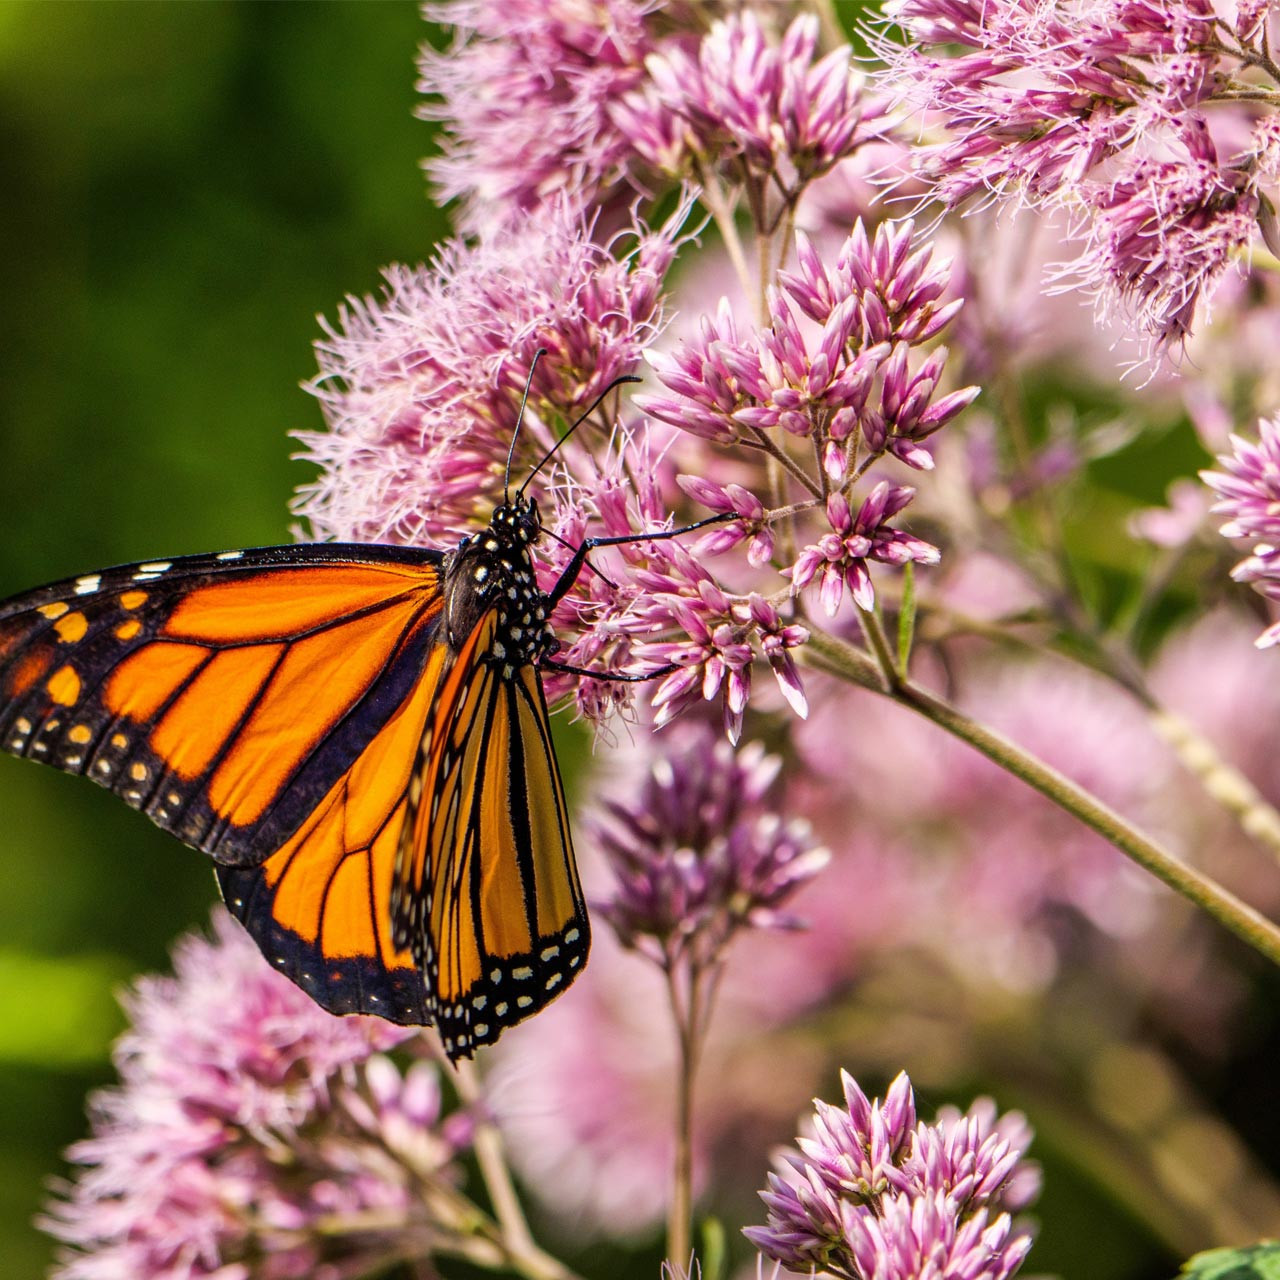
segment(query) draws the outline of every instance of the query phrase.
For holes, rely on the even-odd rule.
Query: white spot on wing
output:
[[[101,583],[101,575],[95,574],[81,577],[76,580],[75,585],[75,590],[76,594],[89,594],[97,591]]]
[[[243,551],[236,550],[220,553],[215,558],[220,561],[229,561],[239,559],[244,555]]]

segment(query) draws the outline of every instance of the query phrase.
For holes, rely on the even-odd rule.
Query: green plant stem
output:
[[[476,1122],[473,1137],[473,1149],[500,1231],[500,1243],[510,1268],[528,1280],[579,1280],[575,1273],[539,1247],[534,1240],[520,1204],[508,1166],[500,1132],[488,1116],[477,1074],[471,1062],[454,1063],[454,1081],[460,1097],[473,1111]]]
[[[676,1072],[676,1109],[674,1133],[673,1175],[667,1227],[666,1255],[670,1262],[681,1267],[688,1265],[692,1244],[692,1122],[694,1077],[696,1069],[696,1033],[692,1025],[695,999],[692,985],[687,1003],[681,1000],[677,976],[672,967],[666,969],[669,998],[677,1035],[678,1058]]]
[[[918,607],[926,621],[918,628],[934,641],[956,634],[972,635],[1007,646],[1014,646],[1041,657],[1053,654],[1115,682],[1141,706],[1157,734],[1169,744],[1182,767],[1193,776],[1208,798],[1235,820],[1241,831],[1280,863],[1280,811],[1263,796],[1245,774],[1222,754],[1221,749],[1189,720],[1160,701],[1146,683],[1132,658],[1122,654],[1123,664],[1118,666],[1110,659],[1111,650],[1086,643],[1084,654],[1077,648],[1052,647],[1019,634],[1009,623],[1043,620],[1012,619],[1004,625],[959,613],[931,602]],[[894,601],[891,591],[876,593]],[[905,596],[895,597],[902,608]]]
[[[891,669],[885,672],[873,658],[840,639],[814,631],[806,648],[810,660],[828,673],[855,684],[881,692],[964,741],[1045,796],[1210,915],[1273,962],[1280,966],[1280,928],[1207,876],[1179,860],[1124,819],[1096,797],[1030,753]]]

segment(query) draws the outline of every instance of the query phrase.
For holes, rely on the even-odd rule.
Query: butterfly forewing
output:
[[[93,778],[186,842],[228,863],[260,863],[290,836],[416,685],[430,647],[441,602],[438,553],[332,545],[264,549],[126,566],[58,583],[0,605],[0,747]]]

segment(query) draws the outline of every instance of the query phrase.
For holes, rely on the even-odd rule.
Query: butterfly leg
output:
[[[608,537],[587,538],[576,549],[574,555],[547,596],[548,611],[570,590],[581,572],[589,554],[599,548],[646,542],[669,540],[714,524],[742,518],[736,512],[723,512],[682,527],[658,532]]]
[[[584,556],[582,564],[583,569],[589,569],[607,585],[615,590],[618,586]],[[576,552],[577,548],[571,543],[549,529],[544,529],[543,533],[558,542],[569,550]]]
[[[668,675],[679,669],[679,665],[674,663],[666,664],[648,672],[636,674],[623,674],[584,668],[556,661],[552,659],[544,659],[539,665],[542,670],[547,670],[605,681],[623,683],[641,683]]]

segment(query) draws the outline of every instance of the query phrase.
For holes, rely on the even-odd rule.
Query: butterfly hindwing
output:
[[[231,865],[259,863],[287,841],[415,688],[428,656],[442,602],[438,552],[320,543],[123,566],[46,587],[0,604],[0,744],[5,750],[93,778],[186,842]]]
[[[563,790],[551,741],[546,705],[537,671],[531,664],[510,668],[494,658],[498,621],[492,611],[483,616],[457,656],[437,698],[424,738],[417,786],[411,788],[410,815],[403,832],[392,898],[393,935],[399,945],[409,948],[428,977],[427,1001],[446,1048],[452,1056],[470,1056],[475,1045],[494,1041],[505,1028],[538,1011],[567,987],[586,961],[590,932],[572,849]]]

